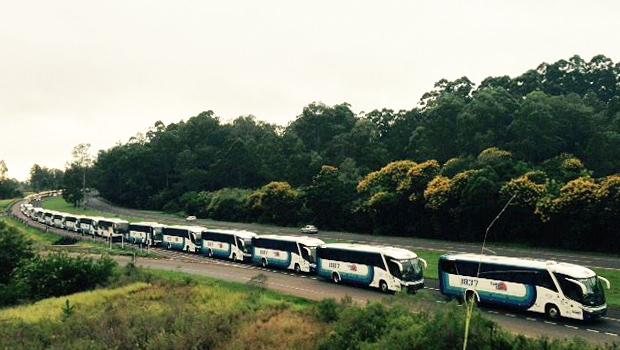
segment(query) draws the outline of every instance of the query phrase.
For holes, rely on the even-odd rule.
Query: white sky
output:
[[[601,52],[616,61],[620,59],[619,1],[472,1],[334,1],[174,1],[88,0],[20,1],[0,0],[0,158],[7,162],[10,176],[25,180],[33,163],[62,168],[69,159],[73,145],[90,142],[95,150],[107,148],[145,130],[156,121],[175,122],[212,108],[224,121],[245,114],[283,125],[292,120],[309,102],[320,101],[330,104],[349,102],[356,112],[379,108],[408,109],[414,107],[423,93],[441,78],[454,79],[465,75],[477,83],[487,76],[508,74],[514,76],[545,61],[551,62],[577,54],[587,59]]]

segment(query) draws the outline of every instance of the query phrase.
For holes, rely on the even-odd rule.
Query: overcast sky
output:
[[[348,101],[356,112],[377,108],[410,109],[441,78],[454,79],[465,75],[477,83],[489,75],[516,75],[545,61],[551,62],[577,54],[587,59],[601,52],[616,61],[620,60],[619,27],[620,1],[416,1],[226,1],[83,1],[0,1],[0,159],[7,161],[10,176],[25,180],[33,163],[63,169],[74,145],[88,141],[96,152],[144,131],[156,121],[175,122],[211,108],[224,120],[251,113],[259,119],[285,125],[313,100],[333,104]]]

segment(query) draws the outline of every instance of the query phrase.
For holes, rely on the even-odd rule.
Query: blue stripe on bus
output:
[[[522,309],[528,309],[533,306],[537,298],[537,294],[536,287],[531,285],[524,285],[526,289],[526,294],[523,296],[517,296],[480,290],[475,289],[480,298],[480,301],[499,305],[504,305]],[[451,286],[449,282],[449,273],[441,272],[440,290],[445,295],[459,298],[464,296],[466,288],[458,286]]]
[[[288,269],[291,263],[292,257],[292,253],[288,252],[283,252],[287,257],[280,259],[273,257],[265,257],[267,261],[267,265],[283,269]],[[252,256],[252,261],[256,264],[260,265],[263,257],[256,254],[256,247],[253,247]],[[260,249],[266,249],[264,248],[257,248]]]
[[[344,272],[338,271],[334,269],[330,269],[329,267],[323,266],[323,262],[321,258],[317,258],[317,274],[322,277],[327,279],[331,279],[333,272],[336,271],[344,282],[349,282],[361,284],[366,285],[370,285],[374,279],[374,266],[363,265],[367,267],[368,271],[366,275],[362,275]],[[346,264],[344,261],[339,263]],[[360,263],[355,265],[361,265]]]

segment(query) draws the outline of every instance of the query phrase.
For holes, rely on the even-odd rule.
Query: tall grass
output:
[[[30,305],[13,307],[0,310],[0,321],[9,321],[9,320],[33,323],[46,319],[54,321],[59,320],[62,313],[62,309],[67,300],[79,310],[86,310],[91,309],[97,305],[106,303],[113,299],[123,295],[130,294],[149,287],[148,283],[138,282],[126,286],[112,289],[102,289],[78,293],[71,295],[45,299]]]

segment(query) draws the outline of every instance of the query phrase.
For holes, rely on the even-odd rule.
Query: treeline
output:
[[[327,228],[464,240],[480,240],[486,226],[508,200],[514,196],[510,209],[492,232],[495,239],[604,250],[612,248],[595,237],[610,237],[618,208],[616,177],[607,177],[620,171],[620,65],[603,56],[597,56],[588,61],[575,57],[550,64],[543,64],[517,77],[489,77],[477,86],[465,77],[452,81],[440,80],[433,90],[424,95],[415,109],[396,111],[384,109],[355,115],[346,103],[334,106],[312,103],[289,125],[282,127],[258,121],[251,116],[240,117],[225,124],[210,110],[186,121],[165,125],[159,122],[147,132],[99,154],[93,170],[99,192],[110,201],[126,206],[174,211],[185,210],[202,216],[231,220],[256,220],[290,225],[313,222]]]

